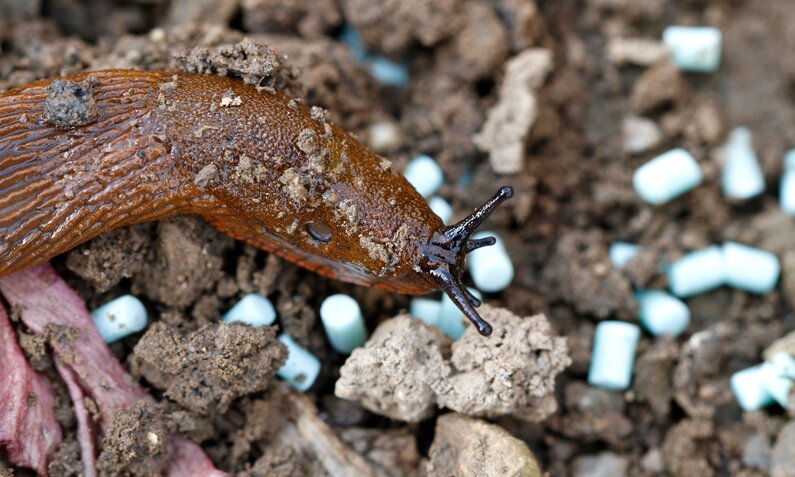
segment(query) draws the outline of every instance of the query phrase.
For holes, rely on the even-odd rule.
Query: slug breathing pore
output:
[[[493,236],[472,240],[468,239],[494,210],[505,200],[513,196],[513,191],[511,187],[504,186],[487,202],[457,223],[433,233],[429,242],[420,248],[420,268],[434,279],[438,287],[444,291],[474,325],[480,334],[487,336],[493,331],[491,325],[483,319],[475,309],[480,306],[481,301],[468,290],[461,280],[466,254],[481,247],[494,245],[497,241]]]

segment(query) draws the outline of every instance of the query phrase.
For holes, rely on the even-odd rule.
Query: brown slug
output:
[[[442,288],[484,336],[492,329],[475,311],[480,302],[461,283],[466,253],[495,242],[493,238],[469,240],[471,234],[501,201],[512,196],[512,189],[504,186],[492,199],[457,224],[445,228],[416,190],[381,157],[374,154],[329,120],[321,108],[309,108],[277,92],[261,91],[234,78],[158,71],[112,70],[78,74],[54,80],[44,80],[0,93],[0,276],[47,261],[107,230],[178,215],[199,215],[224,232],[320,274],[345,281],[408,294],[424,293]]]

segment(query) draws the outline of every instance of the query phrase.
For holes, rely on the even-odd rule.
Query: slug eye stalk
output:
[[[491,325],[483,319],[475,309],[482,303],[468,291],[461,280],[466,254],[481,247],[493,245],[497,242],[494,236],[472,240],[468,239],[502,202],[513,196],[513,188],[504,186],[488,201],[459,222],[433,234],[428,243],[421,248],[420,268],[431,276],[439,287],[443,290],[473,324],[481,335],[488,336],[492,331]]]

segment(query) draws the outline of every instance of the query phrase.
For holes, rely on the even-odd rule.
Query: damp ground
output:
[[[226,236],[195,217],[112,230],[52,262],[91,308],[126,292],[143,299],[153,321],[147,332],[111,346],[113,353],[157,399],[159,405],[130,408],[105,440],[110,453],[123,454],[138,435],[178,430],[202,446],[219,469],[247,475],[324,475],[330,471],[318,456],[330,451],[355,469],[361,466],[394,476],[455,473],[451,463],[467,452],[450,443],[461,434],[482,432],[496,443],[495,459],[518,440],[528,446],[549,475],[795,476],[795,422],[785,409],[742,413],[729,390],[730,375],[760,361],[764,349],[795,327],[795,220],[780,213],[776,192],[783,153],[795,145],[795,9],[790,1],[754,0],[625,1],[619,0],[454,0],[393,2],[364,0],[282,0],[0,1],[0,89],[64,73],[106,68],[173,69],[193,65],[198,72],[258,79],[267,70],[273,81],[265,85],[327,110],[330,118],[402,168],[417,153],[433,155],[447,177],[441,192],[460,219],[505,183],[517,193],[486,225],[501,235],[517,271],[511,287],[484,300],[521,318],[545,314],[552,335],[566,337],[570,364],[557,378],[551,398],[514,404],[504,413],[481,412],[460,396],[477,389],[475,380],[450,380],[458,368],[485,374],[430,331],[402,333],[422,338],[386,357],[414,372],[411,386],[424,399],[406,411],[376,395],[380,411],[361,392],[344,401],[333,393],[346,359],[329,348],[317,315],[321,300],[332,293],[348,293],[359,302],[372,332],[383,322],[394,332],[417,325],[388,321],[408,308],[410,298],[323,278]],[[655,265],[661,256],[672,260],[691,250],[730,239],[775,252],[783,262],[782,281],[775,292],[760,297],[724,288],[687,300],[694,318],[686,333],[675,339],[641,337],[632,389],[620,394],[592,388],[585,383],[595,325],[606,318],[636,321],[632,287],[666,287]],[[324,367],[315,386],[302,399],[279,384],[271,368],[248,369],[247,360],[279,361],[283,353],[271,332],[241,334],[218,327],[219,316],[250,291],[267,295],[277,307],[279,328],[321,359]],[[670,24],[714,25],[724,33],[723,62],[716,74],[684,74],[661,61],[653,47],[631,55],[614,53],[626,38],[659,39],[663,28]],[[704,185],[663,207],[648,207],[631,189],[631,173],[650,158],[678,146],[691,152],[705,171]],[[743,205],[726,202],[719,189],[720,158],[716,151],[733,127],[749,127],[769,187],[764,195]],[[374,79],[340,39],[345,24],[357,29],[368,50],[411,65],[407,87],[385,86]],[[80,468],[74,416],[61,385],[56,414],[66,436],[50,475],[79,475]],[[617,240],[639,243],[647,249],[622,272],[611,267],[606,248]],[[45,343],[19,324],[18,339],[35,369],[51,368]],[[236,350],[220,361],[210,352],[185,358],[180,349],[222,346]],[[161,451],[134,464],[140,476],[162,467]],[[371,125],[386,124],[398,133],[388,141],[377,141]],[[448,408],[480,417],[480,421],[449,413]],[[411,360],[429,356],[419,371]],[[111,458],[105,471],[119,473]],[[368,350],[378,359],[385,348]],[[482,421],[500,426],[482,430]]]

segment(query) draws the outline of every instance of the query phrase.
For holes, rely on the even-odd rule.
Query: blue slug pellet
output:
[[[590,366],[588,376],[588,382],[593,386],[615,391],[622,391],[628,388],[631,381],[637,345],[640,337],[640,329],[634,324],[618,321],[603,321],[597,325],[594,340]]]
[[[663,41],[671,51],[671,62],[680,69],[687,72],[708,73],[716,71],[720,65],[721,55],[722,34],[718,29],[711,27],[671,26],[665,29],[663,33]]]
[[[723,285],[725,281],[725,272],[722,248],[714,245],[704,249],[691,252],[670,265],[668,272],[669,287],[674,294],[680,297],[688,297],[717,288]]]
[[[722,186],[724,194],[727,198],[734,200],[748,200],[764,192],[765,186],[764,176],[753,148],[751,133],[747,128],[741,127],[732,131],[726,144],[723,148],[725,162],[722,175]]]
[[[288,335],[283,333],[277,337],[287,348],[288,352],[288,356],[282,367],[277,371],[277,375],[298,391],[305,392],[314,384],[321,370],[321,364],[318,358],[313,354],[298,344],[293,338]]]
[[[139,299],[131,295],[123,295],[99,307],[91,312],[92,319],[98,332],[105,342],[113,343],[143,330],[146,326],[148,321],[146,308]]]
[[[726,276],[726,284],[732,287],[746,291],[759,294],[769,293],[775,288],[779,278],[781,267],[777,256],[767,251],[732,242],[728,242],[723,245],[724,268]]]
[[[648,332],[655,336],[665,335],[678,336],[686,329],[690,322],[690,311],[686,304],[677,298],[665,292],[657,290],[639,290],[635,295],[638,305],[638,317],[641,324]]]
[[[266,297],[257,293],[250,293],[237,302],[222,318],[223,322],[231,323],[240,322],[256,328],[273,324],[276,319],[276,311],[270,300]]]
[[[651,160],[639,168],[633,176],[633,186],[640,197],[645,201],[653,205],[661,205],[683,194],[699,185],[703,179],[703,175],[698,164],[692,156],[683,149],[673,149]]]
[[[608,253],[612,265],[617,268],[621,269],[636,255],[644,248],[642,246],[625,242],[613,242],[609,247]]]
[[[342,294],[335,294],[326,298],[320,306],[320,318],[330,344],[338,353],[349,354],[356,348],[363,345],[368,336],[361,310],[358,304],[352,297]]]

